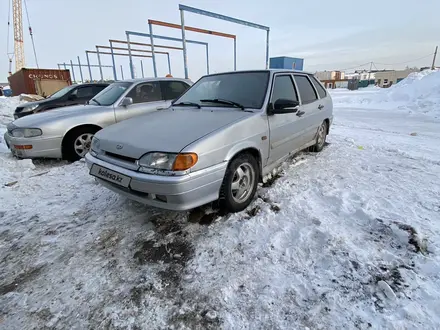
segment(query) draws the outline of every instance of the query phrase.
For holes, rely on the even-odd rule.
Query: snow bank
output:
[[[387,89],[370,88],[366,90],[351,91],[345,90],[345,92],[341,90],[331,92],[335,106],[340,107],[363,107],[367,106],[379,109],[394,109],[405,110],[411,113],[424,113],[435,116],[440,116],[440,70],[426,70],[421,72],[412,73],[406,78],[399,83]]]

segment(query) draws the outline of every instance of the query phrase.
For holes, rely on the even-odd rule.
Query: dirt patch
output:
[[[155,240],[148,240],[142,243],[142,247],[134,254],[134,258],[138,261],[139,264],[152,263],[170,263],[175,262],[181,264],[186,263],[191,257],[193,253],[193,248],[190,243],[184,240],[179,238],[175,238],[174,241],[166,243]]]
[[[3,295],[8,293],[11,292],[20,290],[26,283],[31,281],[40,275],[44,267],[45,266],[39,266],[37,267],[31,268],[24,272],[20,274],[11,282],[3,284],[0,284],[0,295]]]
[[[407,232],[408,234],[408,244],[414,248],[415,252],[424,254],[428,252],[427,247],[426,240],[422,240],[420,239],[418,234],[414,227],[401,223],[394,221],[393,220],[393,224],[394,224],[400,229]]]
[[[283,176],[281,172],[277,172],[275,175],[271,175],[271,177],[267,179],[268,180],[264,183],[262,185],[263,188],[267,188],[273,186],[273,185],[277,180]]]

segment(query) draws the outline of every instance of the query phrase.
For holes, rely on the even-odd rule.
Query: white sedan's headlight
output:
[[[173,153],[153,152],[145,155],[139,159],[138,163],[141,167],[140,170],[148,172],[148,169],[154,169],[174,171],[183,171],[188,169],[192,167],[197,163],[198,159],[197,154],[193,153],[178,153],[180,154]]]
[[[23,108],[22,112],[29,112],[34,110],[40,105],[36,104],[34,105],[27,106]]]
[[[95,156],[100,153],[101,153],[100,144],[100,140],[98,138],[94,137],[92,138],[91,147],[91,153],[94,157]]]
[[[17,128],[13,130],[12,131],[12,136],[15,137],[23,137],[27,138],[41,136],[42,134],[42,130],[37,128]]]

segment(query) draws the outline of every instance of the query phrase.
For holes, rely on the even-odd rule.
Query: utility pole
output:
[[[367,86],[369,86],[371,73],[372,67],[373,62],[370,62],[370,67],[368,77],[368,82]]]
[[[438,46],[436,46],[433,58],[432,66],[431,69],[434,70],[435,68],[436,55],[437,55]]]

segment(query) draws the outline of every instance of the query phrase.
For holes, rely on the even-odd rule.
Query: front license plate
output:
[[[90,171],[90,174],[94,176],[102,179],[119,185],[124,187],[128,187],[131,180],[131,177],[124,175],[114,171],[108,169],[95,164],[93,164]]]

